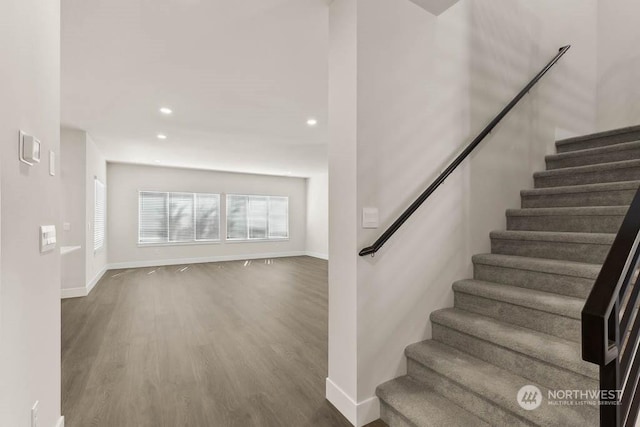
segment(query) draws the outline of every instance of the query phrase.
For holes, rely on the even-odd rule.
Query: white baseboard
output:
[[[379,419],[380,415],[380,406],[379,399],[375,396],[357,403],[346,393],[330,379],[326,377],[326,399],[340,412],[356,427],[361,427]]]
[[[176,265],[180,265],[204,263],[230,261],[237,261],[258,259],[290,257],[303,256],[307,255],[305,251],[293,251],[291,252],[265,253],[238,255],[215,256],[194,258],[165,259],[163,260],[137,261],[113,263],[108,266],[109,270],[133,268],[154,267]]]
[[[61,416],[57,422],[55,426],[56,427],[64,427],[64,416]]]
[[[109,266],[105,266],[89,283],[87,283],[86,287],[66,288],[61,289],[61,299],[84,297],[88,295],[103,276],[109,268]]]
[[[358,427],[363,426],[379,419],[380,417],[380,402],[378,397],[374,396],[367,399],[358,403],[357,408],[358,423]]]
[[[61,297],[62,299],[71,298],[84,297],[88,295],[86,287],[78,287],[76,288],[71,288],[61,289]]]
[[[290,252],[264,253],[238,255],[216,256],[207,257],[171,259],[144,261],[137,261],[114,263],[106,265],[87,285],[86,288],[81,287],[75,288],[61,289],[61,299],[81,297],[87,296],[107,271],[120,269],[137,268],[167,266],[229,261],[237,261],[259,259],[290,257],[305,256],[305,255],[314,256],[304,251],[292,251]]]
[[[356,425],[357,419],[357,403],[349,396],[329,378],[326,378],[326,399],[350,422],[354,425]]]
[[[88,295],[103,276],[110,268],[110,266],[106,265],[96,274],[96,275],[86,286],[86,294]]]
[[[308,256],[325,260],[328,260],[329,258],[328,254],[321,253],[309,251],[307,251],[306,254]]]

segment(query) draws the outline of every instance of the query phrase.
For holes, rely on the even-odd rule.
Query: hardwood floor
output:
[[[312,257],[273,259],[109,271],[88,297],[62,300],[62,407],[66,427],[255,426],[347,426],[351,425],[324,398],[325,379],[327,375],[327,263]]]

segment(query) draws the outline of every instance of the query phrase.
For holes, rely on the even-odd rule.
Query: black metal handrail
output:
[[[600,365],[600,425],[608,427],[634,426],[637,418],[640,404],[640,394],[638,390],[638,382],[640,378],[640,358],[636,358],[640,331],[640,316],[636,311],[640,302],[640,190],[638,190],[623,221],[582,311],[582,359]]]
[[[360,256],[371,255],[373,256],[408,219],[465,159],[484,139],[515,106],[557,62],[566,52],[572,46],[568,45],[559,49],[558,53],[513,99],[451,163],[437,178],[401,215],[372,245],[363,249],[359,253]]]

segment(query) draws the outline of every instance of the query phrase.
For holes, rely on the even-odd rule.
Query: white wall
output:
[[[307,217],[307,227],[306,234],[307,238],[306,245],[306,250],[309,255],[324,259],[328,259],[328,241],[329,237],[328,222],[328,173],[310,176],[307,180],[307,203],[306,207]]]
[[[104,157],[97,148],[90,135],[87,133],[86,142],[86,156],[85,189],[86,193],[85,202],[87,231],[85,243],[86,269],[85,284],[86,282],[88,292],[93,288],[104,272],[107,265],[108,248],[109,244],[108,233],[105,237],[105,245],[94,253],[94,232],[95,186],[94,179],[97,178],[108,187],[107,170],[106,162]],[[107,199],[107,206],[109,202]]]
[[[59,155],[60,123],[60,67],[59,63],[60,49],[60,5],[58,0],[22,0],[0,2],[0,94],[1,265],[0,284],[0,424],[4,426],[26,427],[30,425],[30,410],[35,401],[39,401],[39,426],[54,427],[60,416],[60,257],[58,251],[41,254],[39,250],[39,226],[52,224],[60,228],[60,176],[49,176],[48,165],[49,149]],[[36,136],[42,141],[42,163],[30,168],[18,161],[18,132],[20,128]]]
[[[306,249],[306,179],[171,168],[110,163],[107,168],[108,182],[108,254],[109,264],[113,267],[206,261],[234,258],[272,256],[303,255]],[[256,194],[289,196],[290,222],[290,238],[286,241],[280,241],[241,243],[225,243],[139,247],[137,243],[138,229],[138,193],[142,190]],[[221,197],[223,213],[225,209],[224,197]],[[221,233],[225,225],[221,222]]]
[[[330,300],[330,304],[329,380],[336,384],[352,384],[353,351],[357,356],[357,391],[341,388],[356,405],[357,424],[375,417],[375,386],[405,372],[404,346],[430,337],[429,313],[452,304],[451,282],[472,275],[471,255],[489,251],[489,231],[505,228],[504,209],[519,206],[519,190],[532,187],[532,173],[544,167],[544,154],[552,151],[556,130],[582,134],[594,130],[596,114],[596,1],[564,1],[463,0],[436,18],[407,0],[335,0],[331,7],[332,52],[341,52],[330,59],[330,93],[342,98],[340,102],[330,103],[330,118],[338,117],[338,123],[330,124]],[[571,43],[573,48],[529,96],[521,103],[464,164],[373,258],[354,258],[358,250],[371,244],[460,151],[557,52],[558,47]],[[331,328],[336,319],[345,319],[344,328],[353,327],[347,311],[357,311],[357,347],[341,348],[349,332]],[[362,230],[358,220],[363,206],[377,206],[380,211],[380,230]],[[357,67],[357,106],[344,93]],[[351,38],[341,36],[350,30],[333,28],[349,16]],[[358,231],[355,242],[351,227]],[[340,267],[332,264],[340,257]],[[357,177],[351,173],[357,164]]]
[[[378,206],[380,214],[380,230],[364,230],[358,227],[358,249],[369,246],[438,174],[470,134],[470,109],[469,6],[463,1],[437,18],[407,1],[372,0],[368,3],[361,3],[358,18],[358,213],[365,206]],[[385,380],[399,376],[405,372],[404,346],[429,336],[428,314],[436,308],[452,305],[451,286],[454,279],[468,275],[470,250],[469,201],[466,196],[470,190],[469,170],[465,168],[455,173],[426,206],[410,219],[375,258],[367,257],[358,259],[358,403],[374,396],[375,387]]]
[[[636,0],[600,0],[598,4],[598,103],[598,130],[606,130],[621,127],[640,124],[640,86],[638,82],[640,77],[640,52],[637,48],[640,44],[640,27],[637,20],[640,15],[640,3]]]
[[[95,253],[93,248],[95,199],[94,192],[94,177],[107,185],[106,161],[87,132],[79,130],[62,128],[61,133],[61,158],[62,192],[62,221],[70,225],[70,231],[61,231],[61,246],[81,246],[82,249],[63,255],[61,269],[62,281],[61,285],[63,298],[85,296],[91,291],[104,272],[107,265],[107,255],[108,239],[104,240],[106,245]]]
[[[357,27],[358,2],[354,0],[335,0],[330,4],[329,28],[329,192],[331,200],[329,204],[329,251],[330,259],[328,273],[329,286],[328,343],[328,377],[326,383],[326,397],[351,423],[358,424],[357,401],[357,271],[357,229],[358,225],[356,208],[357,194],[357,101],[357,47],[358,40]]]
[[[85,241],[86,235],[85,217],[86,213],[86,171],[86,132],[68,129],[61,129],[60,151],[61,203],[61,217],[63,223],[68,223],[70,228],[67,232],[63,228],[59,232],[60,246],[81,246],[81,250],[74,251],[61,257],[61,287],[65,296],[65,290],[86,288],[86,258],[85,253],[86,245]]]

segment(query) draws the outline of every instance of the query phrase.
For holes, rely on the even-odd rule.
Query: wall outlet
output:
[[[38,425],[38,411],[39,401],[36,401],[33,406],[31,410],[31,427],[37,427]]]

